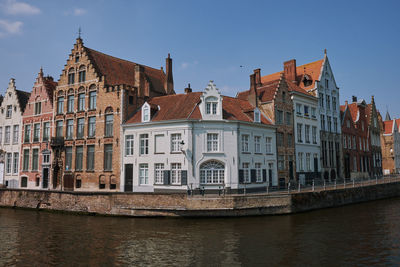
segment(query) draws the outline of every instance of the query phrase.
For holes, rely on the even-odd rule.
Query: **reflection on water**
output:
[[[400,199],[393,199],[287,216],[205,219],[147,219],[80,216],[21,210],[0,209],[0,266],[16,265],[20,266],[57,265],[65,266],[156,265],[202,266],[273,265],[367,265],[398,265],[400,261]]]

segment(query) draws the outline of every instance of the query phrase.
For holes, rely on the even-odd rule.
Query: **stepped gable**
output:
[[[105,84],[110,86],[121,85],[123,84],[131,86],[135,86],[135,75],[136,67],[139,66],[143,68],[143,72],[146,76],[150,84],[151,90],[160,93],[165,94],[165,90],[163,90],[166,77],[163,71],[118,58],[105,54],[89,48],[85,47],[85,49],[91,61],[94,65],[101,76],[105,76]]]

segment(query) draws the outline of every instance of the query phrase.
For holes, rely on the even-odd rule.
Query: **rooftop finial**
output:
[[[325,47],[324,52],[324,54],[327,55],[327,49]]]
[[[81,27],[79,27],[78,32],[78,38],[81,39]]]

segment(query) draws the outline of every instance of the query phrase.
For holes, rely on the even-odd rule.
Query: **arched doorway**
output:
[[[218,161],[212,160],[204,163],[200,165],[200,183],[204,185],[211,184],[224,184],[225,172],[225,168],[224,164]]]

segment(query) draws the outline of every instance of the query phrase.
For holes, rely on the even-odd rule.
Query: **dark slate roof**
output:
[[[24,112],[26,105],[28,102],[30,95],[30,93],[24,91],[18,90],[16,90],[17,97],[21,111],[22,112]]]

